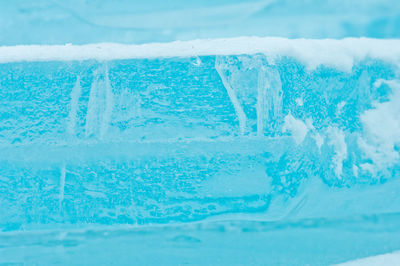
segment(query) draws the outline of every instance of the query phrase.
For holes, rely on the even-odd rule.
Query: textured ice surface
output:
[[[0,65],[1,107],[0,125],[1,187],[0,223],[3,230],[82,223],[107,224],[137,224],[183,222],[221,216],[238,217],[243,215],[269,220],[318,217],[335,217],[359,214],[367,215],[399,211],[398,182],[400,130],[400,93],[398,63],[372,56],[358,57],[346,54],[352,61],[351,70],[320,64],[311,69],[295,57],[279,56],[271,60],[268,54],[228,55],[99,61],[89,60],[80,61],[8,62]],[[338,56],[348,50],[333,50]],[[326,41],[321,49],[332,49]]]
[[[175,0],[162,1],[158,0],[139,1],[135,0],[98,0],[94,1],[78,0],[12,0],[0,0],[0,44],[5,45],[28,44],[60,44],[71,43],[75,44],[105,42],[139,43],[158,42],[204,38],[214,38],[244,36],[277,36],[295,38],[332,38],[355,37],[396,38],[400,37],[400,2],[396,0],[289,0],[221,0],[217,1]]]
[[[126,264],[134,258],[137,263],[155,263],[163,257],[167,263],[213,263],[219,255],[224,263],[287,263],[330,264],[400,249],[399,225],[400,115],[399,46],[396,40],[351,39],[331,41],[242,38],[133,46],[106,44],[83,46],[21,46],[0,48],[0,231],[0,262],[16,262],[53,264],[62,261],[69,264],[108,262],[113,251],[115,263]],[[142,254],[132,255],[129,250],[147,250]],[[217,255],[218,246],[229,247]],[[227,46],[212,50],[219,43]],[[249,258],[249,246],[254,254]],[[25,254],[18,260],[16,254]]]

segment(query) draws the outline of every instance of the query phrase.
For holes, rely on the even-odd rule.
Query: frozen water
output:
[[[104,44],[44,46],[0,46],[0,263],[53,264],[132,264],[181,264],[186,263],[213,264],[217,262],[228,264],[332,264],[393,251],[400,249],[399,212],[400,120],[400,44],[398,40],[357,39],[323,40],[243,37],[140,45]]]
[[[88,60],[81,61],[9,62],[0,65],[1,105],[0,127],[1,183],[0,225],[3,230],[49,228],[86,223],[102,225],[185,222],[221,217],[273,220],[325,217],[337,218],[352,215],[375,215],[399,211],[398,182],[400,137],[398,120],[400,101],[399,64],[370,53],[369,57],[349,57],[353,63],[350,70],[322,63],[312,69],[296,57],[280,56],[273,59],[267,54],[219,55],[100,61]]]

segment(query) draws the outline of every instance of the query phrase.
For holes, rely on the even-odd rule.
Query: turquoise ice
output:
[[[354,260],[355,264],[396,264],[400,248],[400,77],[400,2],[375,0],[359,1],[275,0],[255,1],[131,1],[39,0],[34,2],[23,0],[10,1],[0,0],[0,264],[55,265],[329,265]]]
[[[0,227],[4,234],[1,239],[4,257],[11,248],[6,236],[20,242],[23,236],[12,232],[31,232],[31,239],[60,237],[59,245],[65,246],[64,239],[87,236],[94,229],[96,239],[106,232],[113,232],[119,236],[164,230],[173,243],[205,243],[204,234],[218,240],[231,227],[242,232],[248,228],[259,233],[260,243],[276,236],[267,236],[281,227],[301,227],[288,235],[286,230],[279,238],[296,237],[305,234],[308,226],[323,233],[310,232],[311,244],[321,246],[320,254],[344,252],[338,247],[349,241],[373,237],[370,241],[383,244],[362,249],[362,253],[303,259],[296,252],[292,260],[299,262],[325,264],[399,249],[398,230],[392,227],[398,223],[399,202],[397,177],[399,169],[400,116],[399,50],[398,41],[363,39],[327,40],[323,41],[264,38],[240,38],[134,46],[122,46],[110,44],[47,47],[35,46],[0,48],[0,84],[1,90],[0,147]],[[380,225],[379,237],[373,233],[347,236],[347,227],[355,223],[359,227],[374,228],[375,222]],[[336,247],[329,249],[326,242],[321,243],[320,235],[330,238],[330,230],[342,230]],[[225,43],[226,47],[215,51],[203,48],[219,42]],[[40,249],[28,262],[40,262],[40,254],[46,249]],[[255,263],[265,262],[267,258],[257,253]],[[72,239],[72,248],[87,242]],[[97,257],[87,257],[88,262],[95,263]],[[202,229],[191,229],[199,221]],[[191,261],[196,256],[178,259]],[[106,246],[117,241],[112,237]],[[285,253],[275,247],[272,252]],[[388,47],[395,47],[389,52],[383,52]],[[34,232],[50,232],[41,236]],[[240,47],[243,43],[250,44],[247,48]],[[151,229],[155,225],[166,229]],[[46,263],[54,263],[51,256]]]

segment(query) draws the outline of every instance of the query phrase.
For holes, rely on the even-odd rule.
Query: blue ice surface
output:
[[[277,57],[273,63],[263,54],[111,60],[56,61],[38,62],[33,61],[0,63],[0,265],[182,265],[328,265],[400,250],[400,85],[398,64],[368,57],[356,61],[349,71],[323,64],[311,69],[304,62],[289,56]],[[108,42],[144,44],[154,42],[247,36],[273,36],[316,39],[354,37],[400,38],[400,0],[234,0],[204,1],[60,0],[0,0],[0,46],[27,44],[82,44]],[[338,48],[338,55],[351,51]]]
[[[281,57],[272,64],[261,54],[250,55],[118,60],[100,62],[94,60],[2,63],[0,70],[0,262],[36,264],[133,264],[293,264],[326,265],[400,249],[399,147],[399,134],[396,128],[400,102],[399,70],[396,64],[368,58],[355,63],[350,72],[322,65],[311,70],[293,57]]]

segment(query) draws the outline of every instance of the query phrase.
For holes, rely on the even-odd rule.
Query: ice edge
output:
[[[207,39],[187,41],[178,41],[167,43],[151,43],[139,45],[131,44],[105,43],[78,45],[67,44],[63,45],[34,45],[0,46],[0,63],[40,61],[71,61],[94,60],[102,61],[128,59],[184,57],[218,55],[260,54],[264,54],[271,58],[282,56],[287,56],[295,58],[304,64],[310,69],[314,69],[321,64],[347,71],[351,71],[354,62],[369,58],[381,60],[396,64],[400,63],[400,39],[345,38],[340,40],[334,39],[290,39],[274,37],[237,37],[239,38],[216,39]]]

